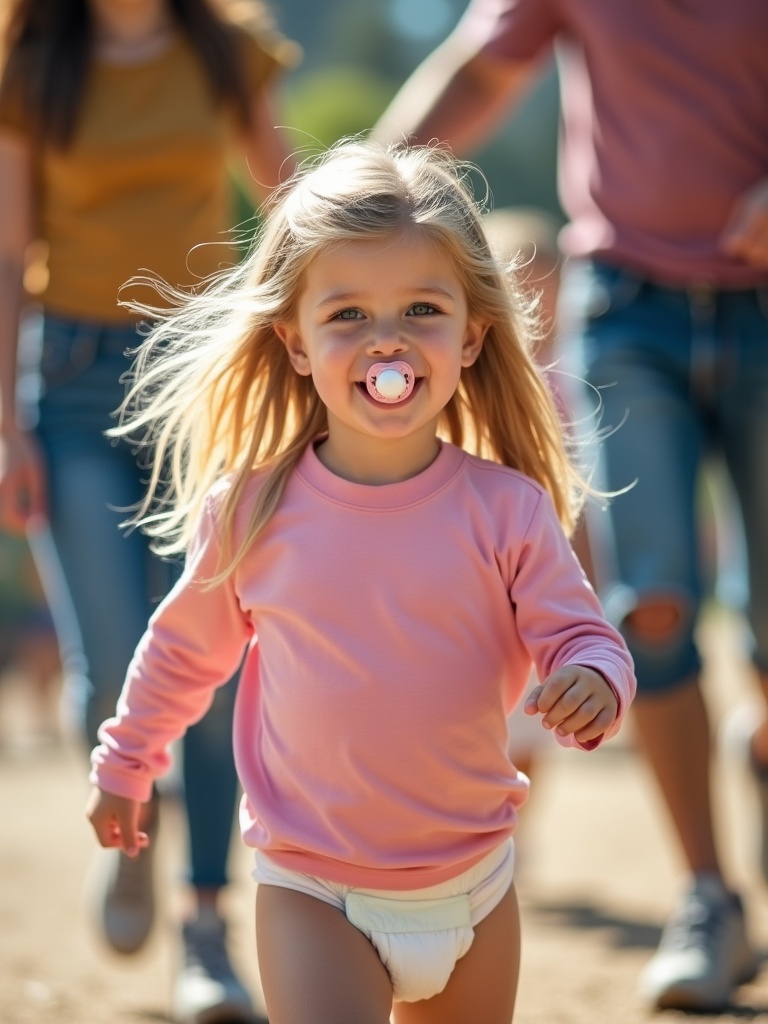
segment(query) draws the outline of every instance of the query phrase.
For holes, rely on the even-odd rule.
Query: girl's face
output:
[[[486,327],[469,319],[465,290],[450,261],[430,239],[409,234],[397,234],[384,239],[357,240],[338,244],[316,258],[307,270],[294,321],[276,326],[296,372],[310,376],[328,412],[329,437],[318,453],[329,468],[346,478],[371,483],[385,483],[417,474],[433,460],[437,452],[436,433],[439,415],[457,389],[462,368],[473,364],[480,352]],[[415,381],[411,394],[401,402],[387,405],[370,396],[366,387],[367,372],[376,364],[402,361],[413,367]]]

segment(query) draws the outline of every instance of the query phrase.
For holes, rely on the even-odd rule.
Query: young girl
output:
[[[235,752],[244,792],[240,819],[245,842],[256,849],[257,929],[260,971],[271,1024],[369,1022],[405,1024],[507,1024],[512,1016],[518,974],[519,936],[511,835],[529,784],[506,755],[506,714],[521,700],[532,660],[543,682],[528,696],[525,708],[565,743],[591,749],[616,731],[635,690],[631,662],[621,639],[608,624],[566,541],[583,488],[565,453],[553,404],[527,350],[526,321],[489,249],[462,169],[438,149],[385,149],[348,142],[296,179],[270,214],[263,235],[246,263],[164,320],[140,353],[127,422],[119,429],[156,445],[155,466],[140,518],[165,552],[188,550],[184,577],[156,613],[134,657],[116,715],[102,726],[94,758],[88,813],[100,843],[134,855],[148,840],[138,827],[139,807],[168,763],[168,745],[199,717],[246,652],[235,717]]]

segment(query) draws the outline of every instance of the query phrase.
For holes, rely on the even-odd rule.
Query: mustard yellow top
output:
[[[48,245],[48,283],[40,299],[46,311],[101,322],[121,322],[132,318],[132,313],[117,305],[120,287],[140,271],[148,270],[173,285],[189,285],[234,260],[228,232],[232,226],[231,191],[226,162],[237,129],[234,114],[215,100],[203,68],[190,43],[180,34],[161,54],[141,64],[119,65],[96,61],[92,66],[72,143],[64,150],[49,146],[34,154],[36,235]],[[248,77],[255,94],[281,64],[280,50],[242,30]],[[26,127],[17,105],[8,99],[0,104],[0,126],[25,133]],[[122,290],[122,296],[162,305],[154,291],[134,287]]]

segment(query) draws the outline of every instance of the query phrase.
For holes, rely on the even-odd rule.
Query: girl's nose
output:
[[[380,355],[391,355],[405,352],[408,348],[407,342],[400,332],[396,324],[381,324],[376,327],[370,340],[369,347],[371,354]]]

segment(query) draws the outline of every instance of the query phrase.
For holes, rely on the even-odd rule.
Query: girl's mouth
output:
[[[386,363],[380,362],[372,365],[368,371],[365,382],[359,383],[375,401],[384,404],[397,404],[407,399],[411,394],[416,383],[416,378],[412,367],[407,362],[400,360]]]

